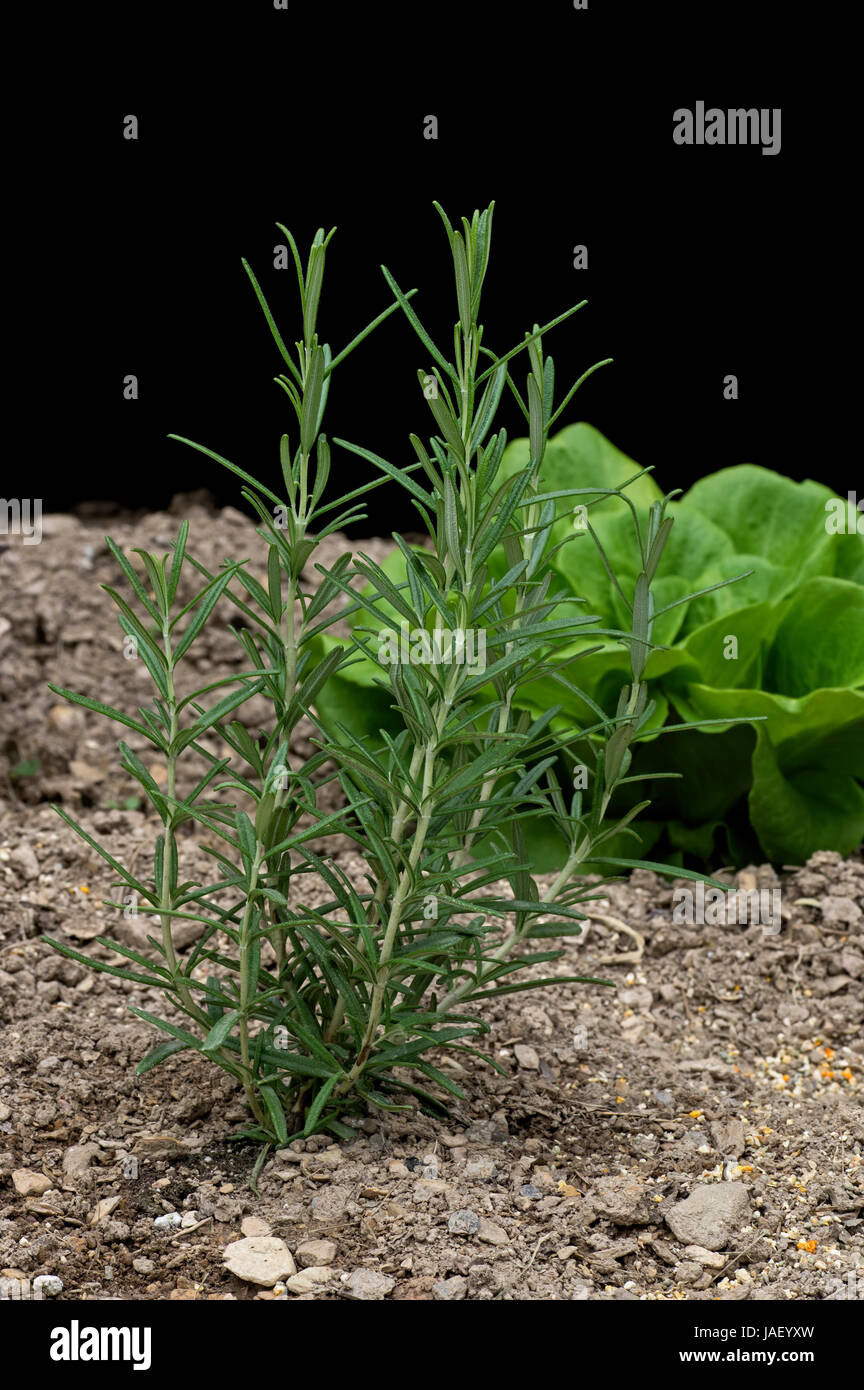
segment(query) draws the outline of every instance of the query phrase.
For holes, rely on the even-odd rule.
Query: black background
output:
[[[206,486],[221,503],[239,503],[235,477],[167,436],[171,431],[198,440],[275,485],[280,433],[298,434],[290,402],[272,378],[284,368],[239,259],[251,261],[288,343],[299,334],[295,271],[273,269],[277,219],[291,228],[304,254],[317,226],[339,227],[328,253],[318,330],[336,351],[390,301],[379,263],[388,265],[449,357],[455,311],[450,254],[432,199],[442,202],[452,221],[496,200],[492,255],[481,316],[487,345],[506,350],[530,328],[586,297],[587,307],[548,337],[561,393],[595,360],[615,358],[584,385],[559,424],[587,419],[671,490],[721,467],[749,460],[798,478],[814,476],[845,493],[857,468],[838,422],[847,389],[834,338],[842,291],[844,183],[830,109],[813,98],[819,37],[784,5],[664,6],[554,0],[510,10],[489,6],[291,5],[286,13],[260,0],[253,4],[153,11],[119,22],[110,62],[93,61],[76,87],[62,165],[67,198],[42,235],[62,233],[67,252],[48,292],[62,313],[48,340],[62,356],[66,399],[60,458],[53,447],[41,454],[37,470],[47,511],[102,498],[141,508],[164,507],[175,493]],[[429,434],[433,423],[415,376],[429,361],[406,321],[397,313],[336,371],[323,428],[400,462],[414,461],[407,433]],[[683,147],[672,143],[673,111],[702,99],[709,106],[782,108],[782,150],[774,157],[754,147]],[[398,489],[389,484],[373,495],[367,532],[412,526],[415,514]],[[333,483],[362,481],[365,464],[337,451]],[[512,399],[502,419],[512,437],[525,431]],[[738,376],[739,400],[723,399],[724,376]],[[138,117],[139,140],[123,139],[123,117]],[[423,139],[424,116],[438,117],[438,141]],[[589,270],[573,269],[575,245],[588,247]],[[123,399],[125,375],[138,377],[139,400]]]

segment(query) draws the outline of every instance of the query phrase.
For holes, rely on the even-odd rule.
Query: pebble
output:
[[[149,1258],[143,1257],[138,1257],[133,1259],[132,1263],[134,1271],[140,1274],[145,1275],[151,1274],[155,1269],[155,1262]]]
[[[481,1242],[497,1246],[502,1246],[509,1243],[509,1237],[503,1228],[485,1218],[480,1217],[476,1235]]]
[[[38,860],[31,846],[27,842],[23,842],[10,852],[9,861],[13,867],[17,868],[23,878],[28,881],[38,878],[40,871]]]
[[[189,1155],[190,1150],[186,1145],[170,1134],[156,1134],[154,1135],[142,1135],[137,1139],[133,1149],[133,1154],[154,1158],[171,1158]]]
[[[728,1159],[738,1159],[746,1149],[744,1125],[741,1120],[734,1117],[726,1120],[717,1120],[712,1122],[710,1128],[713,1141],[718,1152]]]
[[[395,1281],[392,1277],[383,1275],[370,1269],[358,1268],[345,1278],[346,1287],[354,1298],[362,1300],[372,1300],[386,1297],[394,1287]]]
[[[479,1218],[476,1213],[468,1209],[461,1209],[452,1213],[448,1220],[448,1229],[452,1234],[475,1235],[479,1228]]]
[[[312,1240],[302,1242],[296,1249],[296,1260],[302,1268],[326,1266],[332,1264],[336,1256],[337,1248],[335,1242],[328,1240]]]
[[[723,1182],[699,1186],[683,1201],[672,1207],[666,1214],[666,1221],[675,1236],[688,1245],[698,1245],[708,1250],[716,1251],[724,1248],[742,1225],[750,1219],[750,1201],[746,1187],[741,1182]]]
[[[488,1158],[480,1158],[467,1161],[465,1169],[465,1178],[470,1179],[488,1181],[494,1180],[498,1176],[498,1171],[494,1161]]]
[[[41,1196],[52,1188],[52,1180],[40,1172],[20,1168],[12,1173],[13,1185],[17,1194],[24,1197],[35,1196]]]
[[[163,1230],[171,1230],[181,1225],[182,1221],[180,1214],[175,1211],[164,1214],[154,1219],[154,1225],[156,1229]]]
[[[277,1283],[296,1274],[296,1265],[287,1244],[280,1238],[269,1236],[254,1236],[230,1243],[225,1248],[223,1254],[224,1264],[229,1271],[245,1281],[270,1289]]]
[[[325,1266],[317,1266],[313,1265],[290,1277],[286,1281],[286,1286],[289,1291],[298,1295],[310,1293],[327,1284],[333,1277],[333,1271]]]
[[[89,1218],[89,1224],[94,1227],[105,1221],[113,1212],[120,1203],[122,1197],[118,1196],[112,1196],[101,1199],[96,1204],[90,1213]]]
[[[243,1219],[241,1223],[241,1230],[244,1237],[267,1236],[271,1235],[272,1231],[269,1225],[258,1217],[254,1216],[250,1216]],[[198,1217],[196,1213],[195,1220],[197,1221]]]
[[[629,1175],[597,1178],[590,1196],[591,1204],[597,1213],[616,1224],[626,1226],[648,1224],[652,1214],[648,1211],[642,1180]]]
[[[650,1008],[653,1001],[653,995],[651,989],[645,986],[636,986],[631,988],[617,991],[616,997],[618,1002],[628,1008],[632,1008],[641,1012],[647,1012]]]
[[[467,1143],[504,1143],[509,1137],[509,1131],[505,1119],[492,1118],[488,1120],[476,1120],[467,1128],[464,1138]]]
[[[38,1275],[33,1282],[34,1295],[36,1298],[55,1297],[61,1293],[64,1286],[62,1281],[57,1275],[49,1274],[45,1275]]]
[[[683,1254],[689,1260],[694,1260],[705,1266],[715,1269],[722,1269],[726,1263],[726,1257],[721,1254],[713,1252],[701,1246],[693,1244],[685,1247]]]
[[[63,1171],[67,1176],[74,1177],[79,1176],[87,1171],[100,1152],[98,1144],[91,1142],[86,1144],[70,1146],[66,1151],[63,1160]]]
[[[520,1196],[532,1200],[538,1200],[542,1198],[542,1193],[536,1185],[529,1183],[521,1185],[520,1192]]]
[[[850,925],[860,920],[862,915],[861,910],[852,898],[843,896],[825,898],[821,905],[823,920],[831,924],[842,925]]]
[[[521,1044],[517,1044],[514,1048],[514,1054],[519,1065],[524,1070],[536,1071],[539,1070],[540,1062],[539,1056],[536,1050],[532,1046]]]
[[[321,1192],[314,1198],[311,1204],[311,1210],[314,1221],[324,1224],[340,1221],[344,1216],[350,1195],[349,1189],[338,1185],[332,1185]]]
[[[468,1288],[468,1281],[462,1276],[455,1276],[440,1281],[433,1286],[432,1291],[433,1298],[438,1301],[456,1301],[463,1300],[466,1296]]]
[[[187,1211],[182,1216],[180,1226],[184,1229],[190,1229],[198,1224],[200,1217],[200,1213],[196,1211]]]

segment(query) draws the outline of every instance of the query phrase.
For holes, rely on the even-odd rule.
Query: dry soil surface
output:
[[[127,1008],[164,1009],[149,989],[93,973],[44,947],[41,932],[119,962],[95,937],[141,943],[142,927],[110,907],[112,870],[51,811],[59,802],[122,861],[146,868],[154,827],[117,762],[115,729],[97,716],[66,705],[46,688],[48,679],[128,710],[149,694],[142,663],[123,659],[123,637],[98,585],[117,581],[99,517],[46,517],[42,544],[0,549],[0,1281],[0,1297],[50,1275],[42,1290],[62,1299],[688,1299],[832,1299],[864,1297],[862,1144],[864,863],[825,852],[789,871],[758,865],[737,875],[740,888],[781,888],[783,921],[778,932],[755,925],[677,925],[672,919],[673,883],[638,870],[595,909],[622,926],[596,923],[545,973],[598,975],[617,989],[561,983],[489,1005],[487,1047],[506,1071],[503,1077],[477,1061],[440,1059],[467,1094],[444,1122],[421,1113],[366,1117],[350,1143],[316,1136],[269,1157],[254,1195],[247,1184],[258,1150],[225,1139],[245,1114],[234,1085],[195,1054],[180,1054],[139,1079],[134,1066],[159,1036]],[[190,546],[206,565],[261,552],[252,523],[239,513],[181,498],[172,514],[112,518],[109,532],[121,546],[168,547],[181,513],[191,518]],[[217,678],[243,660],[231,635],[220,625],[205,637],[189,676]],[[273,1244],[266,1287],[227,1269],[262,1242]],[[183,842],[191,878],[203,853],[193,832]],[[360,870],[346,842],[335,849],[348,873]]]

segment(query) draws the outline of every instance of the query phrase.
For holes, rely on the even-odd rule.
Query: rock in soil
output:
[[[230,1243],[224,1250],[224,1263],[226,1268],[240,1279],[269,1289],[284,1279],[296,1273],[295,1262],[287,1245],[282,1239],[270,1236],[252,1236]]]
[[[701,1246],[710,1251],[717,1251],[725,1248],[750,1217],[750,1204],[746,1186],[737,1182],[722,1182],[696,1188],[687,1198],[670,1209],[666,1215],[667,1224],[678,1239],[688,1244]]]

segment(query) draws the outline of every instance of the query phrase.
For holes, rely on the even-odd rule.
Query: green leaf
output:
[[[339,1076],[333,1074],[318,1091],[307,1113],[303,1133],[308,1135],[314,1132],[322,1112],[332,1093]]]
[[[241,1016],[240,1010],[230,1010],[219,1017],[212,1027],[201,1045],[201,1051],[205,1053],[212,1053],[218,1051],[222,1046]]]
[[[772,860],[802,865],[816,851],[831,849],[843,855],[853,854],[864,839],[864,789],[852,773],[856,749],[859,776],[864,775],[861,763],[864,756],[864,714],[856,725],[847,729],[850,773],[832,765],[832,756],[843,750],[843,738],[828,732],[822,742],[811,740],[806,749],[793,752],[788,745],[780,749],[773,747],[767,726],[759,727],[753,761],[753,782],[749,800],[752,822],[764,850]]]
[[[159,1044],[146,1055],[138,1064],[136,1068],[136,1075],[141,1076],[165,1060],[170,1056],[187,1049],[185,1044],[179,1040],[171,1040]]]
[[[77,694],[64,688],[48,682],[48,687],[56,694],[90,710],[122,724],[139,734],[156,747],[162,748],[162,745],[156,736],[146,727],[120,712],[98,701]]]
[[[258,1083],[258,1089],[264,1100],[277,1138],[280,1144],[285,1145],[288,1141],[288,1133],[286,1119],[282,1104],[275,1090],[271,1086]]]

